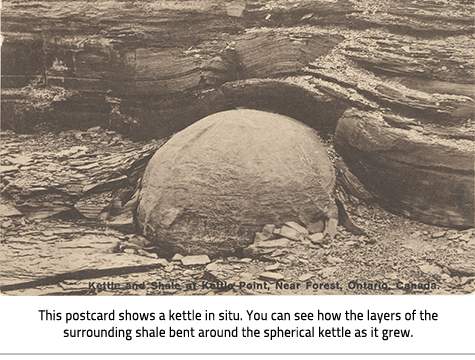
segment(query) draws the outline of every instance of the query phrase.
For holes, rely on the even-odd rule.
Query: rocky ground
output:
[[[407,131],[413,141],[423,138],[437,144],[448,144],[470,158],[475,137],[474,109],[473,0],[450,1],[446,0],[350,0],[150,1],[54,1],[26,2],[2,1],[2,126],[0,156],[1,191],[0,290],[5,295],[179,295],[354,294],[469,294],[475,290],[475,229],[457,230],[429,225],[391,214],[377,205],[348,196],[340,186],[339,192],[351,218],[366,234],[353,235],[340,225],[335,239],[298,235],[296,239],[266,238],[241,257],[210,259],[206,255],[164,258],[151,243],[136,233],[133,216],[138,186],[147,161],[166,140],[149,140],[165,137],[214,112],[242,106],[280,113],[304,122],[319,114],[326,123],[325,145],[335,166],[340,162],[333,148],[334,127],[347,108],[355,108],[399,131]],[[366,198],[363,187],[355,186],[359,197]],[[340,185],[350,173],[340,171]],[[119,134],[136,134],[134,142]]]
[[[243,258],[234,257],[209,259],[206,255],[195,257],[177,255],[172,259],[164,259],[148,241],[136,233],[126,205],[133,200],[134,187],[148,158],[165,141],[156,141],[137,143],[126,139],[114,132],[92,127],[89,131],[43,132],[27,135],[3,132],[1,145],[2,199],[0,287],[3,293],[9,295],[254,295],[281,294],[467,294],[475,291],[475,229],[461,231],[428,225],[390,214],[377,205],[346,197],[346,207],[351,218],[366,234],[354,235],[339,225],[339,234],[332,240],[319,236],[298,236],[296,240],[273,241],[280,236],[260,241],[256,250],[246,252]],[[352,288],[355,283],[361,284],[361,288]]]

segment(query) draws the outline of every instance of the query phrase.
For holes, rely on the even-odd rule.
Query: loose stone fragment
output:
[[[128,240],[132,243],[142,247],[147,247],[151,245],[150,241],[149,241],[145,238],[139,235],[134,235]]]
[[[5,219],[7,220],[2,220],[0,225],[1,227],[6,229],[6,228],[10,227],[13,223],[14,222],[10,219]]]
[[[299,279],[299,281],[303,282],[307,281],[313,277],[314,277],[314,274],[309,273],[301,275],[298,279]]]
[[[289,246],[290,242],[288,239],[282,238],[281,239],[264,241],[264,242],[257,243],[254,245],[260,248],[264,248],[281,247],[285,247]]]
[[[285,225],[294,229],[300,233],[304,234],[308,234],[309,233],[307,229],[304,227],[293,221],[288,221],[290,222],[286,222]]]
[[[271,257],[276,257],[284,255],[287,253],[286,251],[279,249],[275,250],[271,255]]]
[[[100,165],[96,163],[91,163],[89,164],[75,167],[77,168],[75,169],[84,170],[89,170],[98,166]]]
[[[275,229],[276,229],[276,226],[272,224],[269,224],[265,226],[264,227],[262,230],[263,233],[273,234]]]
[[[302,15],[301,21],[308,19],[314,16],[315,13],[311,13],[307,14],[303,16]]]
[[[271,233],[269,233],[259,232],[255,234],[255,237],[254,242],[257,243],[263,241],[265,241],[269,239],[274,235]]]
[[[117,229],[125,233],[134,233],[135,231],[135,224],[133,215],[132,211],[127,211],[115,217],[111,217],[113,218],[109,221],[105,221],[107,225],[112,228]]]
[[[250,273],[243,272],[239,274],[241,279],[246,280],[252,279],[254,275]]]
[[[323,232],[324,228],[325,228],[324,221],[322,220],[315,222],[307,225],[307,229],[310,234],[319,233]]]
[[[439,266],[435,265],[425,264],[420,266],[419,267],[422,272],[427,274],[440,275],[438,276],[442,275],[443,271],[442,270]]]
[[[172,261],[180,261],[183,257],[183,255],[176,253],[178,254],[175,254],[171,260]]]
[[[291,254],[290,253],[287,257],[288,260],[293,261],[297,259],[297,257],[295,255]]]
[[[270,272],[265,272],[259,275],[259,279],[266,281],[279,281],[284,279],[285,278],[282,274]]]
[[[432,234],[432,238],[440,238],[444,236],[445,236],[446,232],[447,231],[440,231],[442,232],[437,232]]]
[[[201,278],[203,280],[211,281],[212,282],[216,282],[221,281],[220,276],[221,278],[221,274],[214,270],[209,270],[207,267]],[[207,266],[212,265],[214,264],[210,264]]]
[[[287,226],[284,226],[281,228],[280,235],[285,237],[289,239],[298,241],[302,239],[303,237],[303,235],[299,232],[296,230],[292,228]]]
[[[208,264],[210,261],[209,257],[206,255],[192,255],[190,256],[186,256],[181,259],[182,264],[186,266],[195,265],[201,265]]]
[[[136,249],[131,248],[127,248],[123,250],[124,253],[131,254],[137,254],[137,253]]]
[[[321,233],[316,233],[309,236],[308,237],[310,240],[311,241],[316,244],[319,244],[323,242],[324,237],[323,233],[319,232]]]
[[[264,255],[269,254],[277,250],[273,249],[275,248],[260,248],[262,249],[258,249],[260,255]]]
[[[87,132],[92,133],[96,133],[101,131],[102,130],[100,126],[94,126],[96,127],[92,127],[88,129],[87,128]]]
[[[136,249],[139,255],[151,258],[158,259],[158,255],[155,253],[150,253],[144,250],[140,249]]]
[[[226,3],[226,7],[227,15],[233,17],[242,17],[243,15],[243,11],[245,10],[246,6],[244,2],[234,2],[236,3],[228,2],[230,3]]]
[[[270,265],[266,267],[265,268],[266,271],[274,271],[278,269],[279,269],[280,265],[281,264],[276,263],[272,265]]]
[[[332,273],[334,273],[336,269],[335,267],[330,267],[332,268],[328,268],[322,269],[321,274],[321,275],[323,278],[327,278],[332,275],[334,274]]]
[[[59,239],[59,237],[55,235],[51,235],[53,236],[48,236],[40,239],[43,241],[50,241],[54,240]]]
[[[0,205],[0,214],[3,218],[4,217],[23,216],[23,214],[12,205],[7,203],[1,204]]]
[[[18,166],[16,165],[1,165],[0,168],[0,173],[9,173],[18,171]]]
[[[170,273],[168,272],[172,272],[174,268],[173,264],[168,264],[164,269],[164,271]]]
[[[211,263],[207,265],[206,268],[207,271],[215,271],[219,269],[219,265],[215,263]]]

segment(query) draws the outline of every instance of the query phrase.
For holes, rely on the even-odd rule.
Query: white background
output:
[[[111,296],[77,297],[0,297],[0,353],[158,353],[162,354],[179,353],[305,353],[309,354],[344,353],[475,353],[475,295],[433,296],[429,295],[405,296],[320,296],[168,296],[116,297]],[[279,327],[283,328],[344,327],[352,330],[375,327],[381,329],[411,329],[412,338],[392,338],[386,341],[381,338],[318,338],[317,332],[315,338],[282,338],[271,340],[267,338],[242,339],[240,329],[246,326],[261,330]],[[120,338],[63,338],[63,329],[85,329],[90,328],[109,329],[114,326],[124,329],[151,328],[177,329],[202,328],[239,328],[239,338],[134,338],[130,341]],[[343,312],[350,309],[356,312],[363,312],[365,320],[367,310],[374,312],[401,312],[402,321],[385,321],[381,323],[364,321],[344,321],[344,315],[341,322],[320,321],[306,322],[283,321],[251,322],[247,320],[246,309],[261,312],[290,312],[292,316],[296,312]],[[131,322],[117,321],[118,313],[126,310],[133,312],[161,312],[191,310],[203,313],[207,310],[217,313],[228,310],[241,313],[243,321],[225,322],[185,321],[175,322],[163,321]],[[115,310],[116,322],[103,321],[89,322],[83,321],[64,323],[65,312],[108,312]],[[438,321],[404,321],[404,314],[415,309],[438,313]],[[40,321],[40,309],[63,313],[63,321]]]

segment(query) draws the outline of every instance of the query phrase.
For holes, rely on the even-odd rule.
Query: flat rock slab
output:
[[[0,206],[0,214],[3,218],[4,217],[23,216],[23,214],[17,209],[12,205],[8,203],[1,203]]]
[[[186,266],[197,265],[204,265],[210,263],[210,258],[206,255],[192,255],[190,256],[186,256],[182,258],[181,259],[182,264]]]
[[[428,274],[436,275],[441,276],[443,273],[442,269],[439,266],[435,265],[426,264],[420,266],[420,269],[423,273]]]
[[[277,249],[273,251],[272,252],[271,257],[279,257],[284,255],[288,253],[290,251],[287,249]],[[267,251],[266,253],[268,253]]]
[[[275,264],[267,266],[266,268],[265,266],[265,270],[268,272],[271,271],[274,271],[280,268],[280,264],[276,263]]]
[[[264,232],[264,231],[262,232],[257,232],[254,239],[254,242],[257,243],[259,242],[268,240],[273,237],[273,233]]]
[[[4,174],[18,171],[18,166],[16,165],[3,165],[1,166],[0,167],[0,174]]]
[[[304,227],[293,221],[289,221],[291,222],[286,222],[285,225],[297,231],[302,234],[307,234],[309,233],[307,229]]]
[[[257,243],[253,244],[257,247],[262,248],[268,248],[283,247],[287,247],[290,245],[290,241],[289,240],[285,238],[280,238],[282,239],[264,241]]]
[[[303,233],[291,227],[287,226],[283,226],[280,231],[280,235],[289,239],[297,241],[303,239]]]
[[[341,259],[336,257],[328,256],[327,259],[328,262],[332,264],[337,264],[345,261]]]
[[[311,242],[318,244],[323,242],[324,238],[324,234],[322,233],[316,233],[309,236],[307,237],[309,238]]]
[[[31,286],[23,286],[23,288],[35,286],[35,282],[39,284],[57,283],[66,279],[93,278],[109,274],[124,273],[135,270],[165,266],[167,262],[165,259],[155,259],[148,257],[117,252],[119,247],[120,240],[110,236],[86,235],[79,238],[71,239],[51,239],[47,237],[35,236],[11,237],[1,242],[2,262],[0,272],[0,286],[3,291],[5,287],[16,288],[22,288],[21,284],[31,283]]]
[[[268,224],[262,229],[262,233],[265,234],[273,235],[271,234],[273,234],[276,227],[274,224]]]
[[[475,276],[475,254],[471,253],[470,255],[464,257],[463,259],[445,262],[438,262],[438,265],[446,267],[452,276],[467,277],[471,277]]]
[[[309,273],[305,274],[304,274],[299,277],[299,281],[300,281],[304,282],[309,280],[315,276],[315,274]]]
[[[259,275],[259,279],[266,281],[280,281],[284,279],[284,277],[282,274],[271,272],[264,272]]]

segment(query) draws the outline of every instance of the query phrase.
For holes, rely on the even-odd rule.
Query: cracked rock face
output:
[[[137,212],[138,225],[142,233],[166,253],[200,254],[204,253],[213,256],[235,253],[252,243],[255,230],[259,230],[266,224],[282,224],[291,220],[308,224],[328,215],[334,206],[333,194],[335,183],[334,171],[317,134],[313,129],[291,118],[261,111],[240,109],[217,113],[203,119],[177,134],[156,152],[144,174]]]

